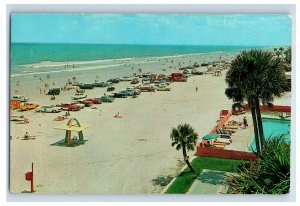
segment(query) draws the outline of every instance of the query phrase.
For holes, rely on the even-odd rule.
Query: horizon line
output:
[[[59,42],[9,42],[12,44],[77,44],[96,45],[129,45],[154,46],[227,46],[246,47],[269,47],[288,46],[292,46],[290,45],[284,45],[286,44],[280,45],[229,45],[223,44],[219,45],[215,44],[143,44],[125,43],[96,43],[90,42],[92,43],[71,42],[65,42],[67,43]]]

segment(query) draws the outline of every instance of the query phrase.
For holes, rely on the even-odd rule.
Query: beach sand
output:
[[[95,105],[98,109],[85,108],[77,112],[71,112],[71,117],[75,117],[82,123],[92,125],[84,131],[84,136],[87,141],[84,145],[73,147],[52,146],[51,144],[64,138],[66,132],[53,128],[62,124],[66,125],[67,121],[52,121],[56,116],[64,114],[46,114],[36,113],[32,110],[24,112],[12,110],[11,115],[23,115],[30,120],[30,124],[17,124],[11,121],[10,128],[10,134],[12,138],[10,142],[10,188],[11,192],[19,193],[30,188],[30,183],[25,180],[24,173],[30,171],[32,161],[34,165],[34,180],[36,193],[57,194],[130,194],[159,193],[163,188],[154,185],[152,180],[161,175],[176,175],[179,169],[178,162],[183,160],[182,153],[171,146],[170,133],[172,128],[182,123],[189,123],[198,132],[200,137],[206,134],[215,126],[221,109],[231,109],[232,102],[224,94],[226,86],[225,79],[225,70],[222,76],[204,75],[190,77],[187,82],[176,82],[171,84],[171,91],[148,93],[143,93],[137,98],[116,99],[114,103],[103,103],[99,105]],[[40,104],[56,104],[69,101],[75,90],[64,91],[54,100],[50,102],[50,97],[42,93],[37,87],[42,87],[46,80],[39,81],[37,77],[31,81],[22,81],[21,76],[12,80],[11,89],[13,95],[16,88],[19,93],[30,98],[32,102]],[[85,90],[89,97],[101,97],[107,88],[96,88],[92,90]],[[95,78],[95,72],[80,75],[78,80],[94,82]],[[55,82],[56,86],[62,86],[68,78],[51,78],[47,82]],[[36,136],[35,140],[21,140],[26,131]],[[115,85],[117,90],[129,86],[130,82],[122,82]],[[162,68],[164,61],[151,63],[151,67]],[[163,71],[169,74],[173,71],[177,71],[178,67]],[[118,111],[124,118],[112,118]],[[147,71],[149,65],[145,63],[143,71]],[[20,86],[14,84],[18,79]],[[188,153],[192,157],[195,151]],[[197,93],[195,87],[199,88]],[[219,58],[216,54],[215,59]]]

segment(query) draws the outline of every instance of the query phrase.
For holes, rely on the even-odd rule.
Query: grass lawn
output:
[[[198,175],[200,174],[203,169],[220,170],[220,171],[235,172],[237,167],[242,161],[240,160],[225,159],[221,158],[205,157],[196,157],[191,163],[196,171],[198,173],[196,174],[189,171],[191,170],[187,167],[181,174],[177,176],[176,180],[170,186],[165,193],[166,194],[185,194],[189,189]]]

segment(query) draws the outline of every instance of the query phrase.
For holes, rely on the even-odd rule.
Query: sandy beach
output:
[[[70,118],[75,117],[82,123],[92,125],[84,131],[84,136],[87,141],[86,144],[75,147],[52,146],[51,144],[64,138],[65,132],[53,128],[67,123],[67,120],[61,121],[52,121],[56,117],[63,114],[47,114],[37,113],[33,110],[22,112],[11,110],[11,115],[23,115],[29,119],[30,124],[17,124],[11,121],[10,128],[10,134],[12,138],[10,142],[10,188],[11,192],[19,193],[25,190],[29,190],[29,182],[24,179],[24,173],[31,169],[31,161],[34,165],[35,189],[37,193],[58,194],[66,193],[70,194],[128,194],[159,193],[163,188],[153,185],[152,180],[160,175],[175,175],[182,168],[178,166],[178,162],[183,160],[182,151],[177,151],[171,147],[170,133],[172,128],[181,123],[188,123],[195,128],[200,137],[206,134],[215,126],[220,110],[231,108],[232,102],[224,94],[226,86],[225,79],[226,69],[221,76],[214,76],[210,74],[193,76],[189,77],[187,82],[175,82],[170,85],[172,91],[158,91],[151,93],[144,92],[137,98],[116,99],[114,103],[104,103],[96,105],[97,109],[85,108],[77,112],[71,112]],[[195,62],[212,61],[220,59],[220,54],[215,53],[162,58],[148,58],[125,60],[114,60],[76,64],[75,62],[69,62],[70,65],[75,64],[78,70],[61,75],[53,72],[48,80],[46,76],[47,72],[35,75],[15,76],[11,78],[11,95],[18,94],[28,97],[30,101],[40,105],[47,104],[57,104],[70,101],[76,90],[62,91],[56,99],[51,101],[49,96],[40,93],[40,88],[44,88],[44,83],[49,83],[50,87],[62,87],[68,79],[75,75],[78,81],[92,83],[98,78],[94,77],[99,74],[99,81],[104,81],[117,75],[120,77],[134,73],[141,67],[143,72],[152,72],[169,74],[178,70],[180,62],[183,67]],[[100,97],[106,92],[106,88],[97,87],[92,90],[85,90],[88,97]],[[36,136],[36,140],[21,140],[26,131]],[[130,85],[130,82],[121,82],[114,85],[117,91]],[[222,54],[222,58],[229,60],[234,57],[236,53]],[[282,102],[286,103],[290,102],[290,94],[287,94]],[[112,118],[118,111],[124,118]],[[45,63],[38,65],[30,65],[29,68],[42,67]],[[90,68],[86,70],[80,69],[83,65]],[[65,64],[54,63],[55,66],[62,66]],[[205,72],[206,66],[198,69]],[[20,81],[20,85],[16,86],[16,81]],[[195,152],[190,152],[190,158]],[[198,92],[194,89],[198,87]]]

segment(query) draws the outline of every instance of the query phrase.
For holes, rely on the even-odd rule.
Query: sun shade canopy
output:
[[[221,134],[209,134],[205,135],[202,139],[206,140],[215,139],[221,136],[219,135]]]
[[[56,129],[65,130],[78,132],[83,130],[91,126],[92,125],[86,124],[80,124],[80,126],[76,125],[69,125],[71,126],[67,125],[61,125],[57,127],[54,128]]]

